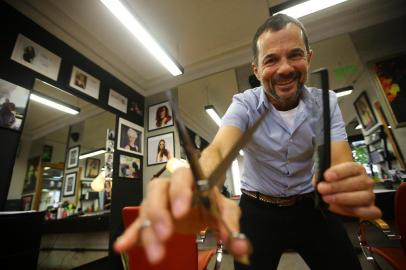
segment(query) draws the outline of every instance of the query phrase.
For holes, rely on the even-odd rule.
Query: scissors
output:
[[[195,183],[194,202],[193,200],[194,205],[202,205],[225,229],[230,236],[230,240],[237,239],[246,239],[245,235],[241,233],[232,231],[228,226],[221,216],[217,207],[216,195],[214,192],[215,187],[220,187],[223,183],[223,176],[228,168],[239,152],[250,140],[256,130],[265,118],[269,111],[269,110],[264,111],[254,123],[238,140],[227,154],[207,178],[204,174],[202,168],[199,162],[200,151],[195,148],[187,130],[170,93],[168,93],[168,97],[171,103],[173,114],[179,134],[180,139],[183,143],[185,151]],[[248,257],[244,258],[235,258],[243,263],[248,264]],[[162,167],[153,177],[157,177],[166,169]]]

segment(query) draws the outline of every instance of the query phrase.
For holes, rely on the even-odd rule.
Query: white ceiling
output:
[[[258,0],[167,0],[163,1],[149,0],[122,0],[143,22],[161,44],[185,69],[185,74],[175,78],[160,66],[98,0],[71,0],[67,1],[53,0],[21,1],[5,0],[10,4],[53,34],[110,72],[142,94],[147,96],[213,73],[249,63],[251,38],[256,29],[268,15],[269,4],[276,4],[286,1]],[[343,33],[360,29],[400,15],[404,12],[402,0],[349,0],[349,1],[319,13],[304,17],[302,20],[308,30],[311,43]]]

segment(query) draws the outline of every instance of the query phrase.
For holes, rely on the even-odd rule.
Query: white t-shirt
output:
[[[300,101],[299,105],[292,109],[287,111],[281,111],[277,110],[284,121],[288,126],[291,131],[293,130],[293,127],[295,120],[298,109],[301,104],[301,102]]]

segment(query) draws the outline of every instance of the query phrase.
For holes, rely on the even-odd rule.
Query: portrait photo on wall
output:
[[[71,173],[67,173],[65,177],[64,187],[63,191],[63,195],[64,197],[73,196],[75,195],[75,191],[77,174],[78,173],[75,172]]]
[[[28,159],[27,166],[24,183],[23,186],[23,194],[31,193],[35,191],[36,184],[38,177],[38,172],[40,160],[40,157],[36,157]]]
[[[85,178],[94,178],[98,176],[100,168],[100,163],[101,163],[100,159],[88,158],[86,159],[85,168]]]
[[[366,131],[370,129],[378,123],[370,102],[366,92],[364,92],[355,100],[354,105],[355,109],[363,129]]]
[[[113,153],[109,152],[108,152],[106,153],[105,154],[105,168],[104,166],[105,177],[106,179],[110,179],[112,178],[113,166]]]
[[[74,168],[78,166],[79,162],[80,146],[78,145],[79,146],[75,146],[68,149],[66,166],[68,170],[69,169]]]
[[[0,127],[3,128],[20,131],[24,117],[25,117],[30,91],[26,89],[11,83],[5,80],[0,79]]]
[[[18,34],[14,48],[11,57],[11,59],[35,71],[56,81],[57,81],[61,62],[61,58],[30,39],[21,34]]]
[[[119,118],[118,137],[118,142],[117,149],[123,151],[129,152],[134,154],[143,155],[143,151],[144,131],[143,127],[122,118]]]
[[[170,132],[156,136],[148,137],[147,141],[148,149],[148,153],[147,164],[148,166],[167,162],[170,158],[174,156],[174,132]]]
[[[405,126],[406,124],[406,54],[400,56],[377,62],[374,66],[374,70],[378,79],[386,104],[390,112],[390,116],[393,122],[396,127]]]
[[[131,101],[129,107],[130,112],[131,112],[137,115],[142,117],[144,114],[144,108],[142,104],[138,102],[134,101]]]
[[[119,177],[135,179],[140,179],[141,175],[140,174],[141,164],[141,160],[138,158],[124,155],[120,155],[119,176]]]
[[[21,199],[21,210],[23,211],[27,211],[31,210],[33,198],[33,195],[25,195],[27,196],[22,196]]]
[[[148,107],[148,130],[150,131],[170,126],[173,126],[173,121],[172,110],[169,101],[168,101],[157,104]]]
[[[70,81],[69,86],[77,90],[96,99],[99,99],[100,81],[94,77],[82,70],[75,66],[73,66]]]

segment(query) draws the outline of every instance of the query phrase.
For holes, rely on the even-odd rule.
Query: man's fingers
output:
[[[142,228],[141,235],[142,243],[145,249],[145,251],[149,261],[154,264],[154,263],[158,263],[164,257],[165,253],[165,249],[163,245],[163,242],[159,239],[158,238],[156,233],[153,227],[147,227],[143,229]]]
[[[380,218],[382,217],[382,213],[380,209],[374,205],[369,206],[357,207],[346,207],[335,205],[330,205],[330,210],[338,214],[357,217],[361,219],[371,220]]]
[[[329,182],[334,181],[341,179],[347,178],[353,176],[359,175],[366,174],[365,171],[364,167],[360,164],[353,162],[344,162],[346,163],[341,163],[337,165],[335,165],[328,169],[324,174],[324,179]]]
[[[342,206],[368,206],[373,204],[375,198],[374,193],[373,193],[369,191],[356,191],[352,192],[342,193],[337,193],[328,195],[324,195],[322,196],[324,201],[329,204],[336,204]]]
[[[169,190],[169,198],[173,215],[175,218],[179,218],[183,217],[187,214],[191,207],[193,194],[192,189],[194,182],[192,173],[190,169],[183,168],[179,168],[172,174],[171,183]]]
[[[351,191],[372,190],[374,183],[372,180],[364,175],[360,175],[362,176],[357,176],[348,178],[340,181],[330,182],[324,181],[320,182],[317,186],[317,190],[322,194],[325,195],[329,194],[346,192]]]
[[[115,251],[120,252],[124,252],[132,248],[137,243],[139,239],[139,236],[140,220],[138,219],[130,225],[121,236],[117,238],[116,242],[114,243],[114,247]]]
[[[140,219],[145,220],[147,219],[151,221],[151,226],[157,238],[162,241],[166,241],[172,233],[173,229],[173,225],[169,211],[168,206],[168,197],[169,179],[165,178],[160,178],[159,180],[155,180],[149,183],[147,197],[143,204],[143,206],[141,210]]]

